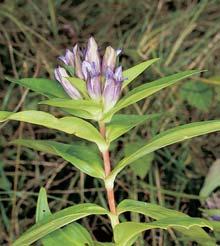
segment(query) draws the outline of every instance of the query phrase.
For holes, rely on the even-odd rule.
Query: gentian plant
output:
[[[7,78],[12,82],[16,83],[46,96],[48,99],[39,103],[60,108],[66,115],[61,118],[57,118],[50,114],[42,111],[31,110],[19,112],[12,112],[0,111],[0,122],[11,120],[27,122],[43,126],[74,135],[92,143],[81,145],[79,141],[68,144],[47,140],[27,140],[23,139],[15,140],[14,143],[59,156],[73,165],[86,174],[101,180],[106,190],[106,201],[108,205],[108,209],[96,204],[88,203],[71,206],[52,214],[48,206],[45,188],[40,189],[37,205],[36,216],[36,223],[15,241],[13,245],[19,246],[29,245],[39,240],[44,246],[54,245],[109,245],[128,246],[134,244],[140,234],[147,230],[160,228],[165,230],[171,229],[189,239],[203,245],[216,245],[215,240],[201,227],[207,227],[213,230],[219,230],[219,223],[199,218],[193,218],[183,213],[142,201],[130,200],[116,201],[114,194],[114,183],[117,176],[123,169],[135,161],[163,147],[200,135],[220,130],[220,120],[203,121],[179,126],[162,132],[155,136],[131,155],[125,157],[113,166],[109,150],[111,143],[134,127],[155,117],[155,115],[134,115],[118,114],[119,111],[169,86],[174,85],[181,80],[200,72],[195,70],[181,72],[138,86],[126,93],[122,92],[136,77],[158,59],[153,59],[141,63],[123,72],[121,66],[117,64],[121,50],[116,50],[111,47],[107,47],[103,56],[100,56],[96,42],[92,36],[88,42],[87,50],[81,51],[77,45],[71,50],[66,50],[65,55],[58,57],[61,65],[56,68],[54,73],[56,80],[51,80],[39,78],[28,78],[17,80]],[[111,224],[113,232],[112,243],[96,242],[85,228],[75,221],[90,215],[107,215]],[[132,212],[141,214],[153,219],[147,223],[127,221],[120,222],[120,215],[126,212]],[[91,149],[91,144],[96,144],[97,152]]]

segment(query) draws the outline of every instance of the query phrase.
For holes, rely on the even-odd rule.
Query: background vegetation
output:
[[[47,106],[37,105],[37,94],[5,81],[5,75],[17,78],[28,77],[53,77],[53,71],[57,62],[56,57],[77,42],[82,44],[93,34],[102,48],[109,44],[115,47],[123,47],[121,61],[125,69],[146,59],[160,57],[160,60],[136,80],[136,84],[148,81],[180,71],[195,68],[205,70],[200,77],[195,77],[172,88],[166,89],[152,97],[127,109],[127,113],[145,114],[159,112],[161,116],[150,123],[146,123],[134,130],[131,134],[123,136],[111,149],[111,156],[115,163],[125,154],[140,146],[133,144],[134,140],[146,141],[151,136],[172,126],[194,121],[220,118],[220,0],[214,0],[117,0],[93,0],[89,1],[77,0],[38,0],[6,0],[0,2],[0,110],[17,111],[24,109],[35,109],[50,110],[55,116],[61,116],[61,112]],[[58,134],[54,131],[24,123],[12,122],[0,125],[0,245],[8,245],[33,223],[37,196],[40,186],[46,187],[50,200],[50,208],[55,211],[71,204],[91,201],[106,206],[103,192],[100,184],[89,177],[86,177],[72,166],[60,159],[22,147],[10,145],[10,141],[17,138],[48,139],[55,139],[62,142],[77,141],[64,134]],[[117,202],[127,197],[155,203],[184,212],[192,216],[203,216],[198,208],[204,206],[204,199],[199,194],[209,168],[216,159],[220,158],[220,150],[219,133],[214,133],[193,140],[167,147],[140,161],[119,175],[116,185]],[[94,237],[101,241],[111,239],[110,226],[106,225],[107,218],[92,217],[88,220],[82,220],[83,224],[92,231]],[[171,231],[167,233],[160,230],[154,230],[144,236],[149,245],[181,245],[182,240]],[[146,218],[131,216],[136,220],[143,220]],[[141,238],[138,245],[144,245]]]

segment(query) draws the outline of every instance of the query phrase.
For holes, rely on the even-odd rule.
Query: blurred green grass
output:
[[[12,1],[0,1],[0,110],[17,110],[38,108],[39,95],[9,83],[3,78],[7,75],[15,77],[53,77],[53,70],[57,62],[56,57],[77,42],[84,44],[90,35],[94,35],[102,48],[109,44],[123,48],[122,63],[125,68],[147,59],[160,57],[160,61],[136,80],[136,84],[146,82],[175,72],[193,68],[205,70],[200,77],[195,77],[179,86],[167,89],[133,107],[126,109],[126,113],[145,114],[155,112],[165,112],[160,119],[144,125],[125,136],[112,146],[111,155],[115,164],[124,154],[124,146],[141,139],[146,139],[167,128],[187,122],[219,118],[220,114],[219,96],[220,78],[220,0],[185,1],[181,0],[141,0],[137,1],[129,0],[95,0],[89,1],[77,0],[73,1],[51,0],[20,0]],[[42,139],[49,138],[64,142],[73,140],[70,137],[27,124],[12,122],[0,128],[0,202],[1,220],[0,245],[8,245],[18,235],[34,222],[36,197],[40,186],[47,186],[51,207],[54,211],[73,203],[92,201],[106,206],[104,196],[100,183],[79,173],[75,168],[57,158],[27,149],[8,145],[9,141],[19,137]],[[156,153],[148,175],[139,178],[134,169],[128,169],[120,175],[116,185],[116,193],[118,201],[126,197],[154,202],[186,212],[193,216],[200,216],[198,209],[200,202],[198,194],[208,169],[214,160],[220,157],[218,134],[211,134],[191,141],[165,148]],[[99,240],[110,239],[111,233],[105,219],[100,218],[83,222]],[[158,245],[158,240],[162,240],[163,245],[172,245],[172,241],[176,243],[182,241],[173,232],[168,233],[152,231],[148,238],[151,245]],[[49,110],[57,115],[61,113],[45,106],[39,106],[45,110]],[[103,233],[96,233],[101,228]],[[158,232],[160,237],[154,237]],[[139,246],[143,243],[140,238]],[[130,175],[124,175],[126,171]]]

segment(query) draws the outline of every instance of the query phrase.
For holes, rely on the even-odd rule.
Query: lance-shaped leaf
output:
[[[75,166],[83,172],[93,177],[104,179],[105,176],[104,171],[102,165],[102,161],[99,155],[89,147],[78,144],[73,145],[60,143],[54,141],[44,140],[31,140],[20,139],[12,141],[12,143],[22,145],[26,147],[35,149],[36,150],[52,154],[57,155],[61,157]]]
[[[13,243],[13,246],[29,245],[40,239],[63,226],[64,226],[79,219],[93,214],[100,215],[108,214],[108,211],[101,207],[95,204],[87,203],[86,204],[82,204],[69,207],[53,214],[43,219],[33,226],[28,230],[19,238]]]
[[[69,134],[73,134],[79,137],[96,143],[99,147],[99,148],[103,150],[106,149],[106,145],[105,141],[101,135],[95,127],[91,124],[79,118],[70,116],[67,116],[59,119],[48,113],[40,111],[31,110],[29,111],[24,111],[16,113],[1,111],[0,112],[0,122],[3,122],[9,120],[14,120],[26,122],[39,125],[58,130],[62,131]]]
[[[181,217],[186,218],[190,218],[189,216],[181,212],[170,209],[165,208],[156,204],[148,203],[127,199],[125,200],[124,200],[118,205],[117,209],[117,213],[120,214],[128,211],[143,214],[146,216],[150,217],[157,220],[173,217],[178,217],[181,221]],[[193,230],[188,230],[186,229],[173,226],[173,227],[177,232],[181,233],[186,236],[192,240],[194,240],[200,243],[202,243],[204,239],[205,239],[212,242],[212,238],[201,228],[197,226],[194,227]]]
[[[55,231],[42,238],[41,241],[44,246],[52,246],[50,245],[57,246],[63,245],[68,246],[77,246],[81,244],[88,245],[92,246],[93,244],[92,238],[86,229],[78,223],[75,222],[68,225],[61,229],[58,229]],[[44,188],[41,188],[38,197],[36,213],[36,223],[51,215],[51,213],[48,205],[46,191]]]
[[[134,127],[147,121],[148,120],[150,120],[160,116],[160,114],[144,115],[128,115],[116,114],[118,115],[114,115],[110,123],[107,124],[106,131],[106,136],[107,140],[109,143],[116,139],[120,136],[127,132]]]
[[[123,72],[123,76],[125,79],[122,86],[123,88],[127,86],[129,84],[137,77],[143,72],[150,66],[154,63],[160,59],[158,58],[154,58],[156,59],[153,59],[143,62],[128,69]]]
[[[114,179],[119,172],[125,167],[136,160],[148,154],[166,146],[185,140],[201,135],[202,135],[220,130],[220,120],[215,120],[211,121],[197,122],[176,127],[172,129],[167,130],[157,135],[144,146],[137,151],[135,152],[131,155],[125,158],[116,165],[109,177],[110,179],[114,180]]]
[[[147,230],[159,228],[163,229],[167,229],[175,227],[178,227],[179,229],[190,230],[193,232],[194,228],[199,226],[200,227],[207,227],[211,229],[213,229],[211,224],[206,220],[197,218],[193,218],[189,217],[185,218],[181,216],[182,217],[172,217],[163,219],[149,223],[145,223],[127,222],[121,223],[115,226],[114,231],[114,238],[117,245],[124,246],[130,246],[132,241],[134,237],[143,232]],[[203,237],[203,245],[210,246],[216,246],[215,241],[211,239],[209,240],[208,241],[206,236],[204,239]]]
[[[77,111],[80,118],[81,117],[90,119],[94,119],[99,118],[102,111],[101,105],[95,101],[93,100],[77,100],[63,99],[55,98],[50,100],[41,101],[40,104],[44,104],[57,107],[68,109],[72,110],[68,112],[75,114],[73,113],[75,112],[77,116]]]
[[[179,217],[181,216],[186,217],[187,215],[178,211],[173,210],[169,209],[166,208],[156,204],[149,203],[138,201],[133,200],[129,199],[124,199],[117,207],[117,212],[119,215],[128,211],[140,213],[157,220],[169,217],[173,217],[177,216]]]
[[[56,97],[57,98],[69,98],[69,97],[66,93],[61,85],[56,81],[43,78],[30,78],[16,79],[8,77],[6,77],[7,80],[14,83],[18,84],[27,88],[38,93],[50,98]]]
[[[70,98],[66,93],[61,85],[58,81],[41,78],[28,78],[20,79],[20,80],[8,77],[5,78],[11,82],[21,85],[49,98],[58,98],[63,99],[70,100]],[[75,116],[87,119],[94,119],[94,117],[90,112],[78,109],[66,109],[65,111]],[[87,98],[87,95],[85,95],[85,82],[80,79],[72,77],[69,77],[70,82],[75,86],[75,84],[77,84],[76,88]]]
[[[191,71],[186,71],[178,73],[173,75],[158,79],[158,80],[139,86],[132,90],[118,102],[114,108],[107,113],[104,117],[104,119],[109,120],[113,114],[114,114],[120,110],[143,99],[153,94],[162,89],[175,84],[176,82],[200,72],[201,71],[193,70],[189,70]]]

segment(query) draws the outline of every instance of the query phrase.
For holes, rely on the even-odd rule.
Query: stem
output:
[[[115,217],[114,221],[113,226],[119,223],[116,210],[116,206],[114,192],[114,187],[108,187],[108,186],[106,187],[107,197],[108,203],[110,211],[113,215]],[[102,153],[103,160],[104,164],[105,178],[106,176],[107,178],[111,171],[111,164],[110,160],[109,149],[108,149],[103,152]],[[105,125],[103,122],[99,122],[99,126],[101,135],[105,138],[106,138],[106,130]]]

